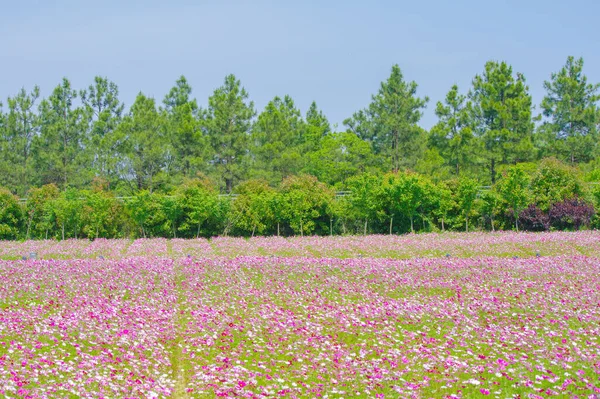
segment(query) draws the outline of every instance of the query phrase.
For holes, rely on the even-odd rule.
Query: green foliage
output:
[[[51,222],[50,205],[48,203],[59,196],[59,188],[54,184],[49,184],[38,188],[32,188],[28,191],[28,195],[25,207],[25,217],[26,231],[25,235],[26,239],[33,238],[48,238],[49,231],[52,227]]]
[[[27,93],[24,88],[15,96],[8,98],[8,113],[5,118],[0,118],[5,120],[0,129],[4,128],[6,142],[2,149],[2,170],[0,184],[8,184],[15,188],[16,192],[22,195],[26,193],[32,183],[35,183],[35,172],[32,161],[32,146],[39,124],[39,117],[35,110],[35,105],[40,95],[39,87],[35,86],[31,93]]]
[[[549,211],[551,204],[575,197],[579,197],[586,200],[589,196],[589,192],[578,171],[572,167],[566,165],[555,159],[551,158],[541,161],[537,170],[533,175],[531,181],[531,193],[538,207],[544,211]]]
[[[166,135],[164,119],[156,107],[155,100],[139,93],[129,113],[124,117],[122,122],[119,126],[117,134],[124,147],[124,151],[126,158],[122,173],[133,175],[137,190],[148,190],[152,192],[156,185],[157,175],[168,166],[169,155],[171,151]]]
[[[48,202],[48,216],[57,237],[63,240],[66,238],[77,238],[81,237],[81,231],[83,226],[84,212],[84,199],[81,192],[74,188],[70,188],[58,194],[60,195]]]
[[[182,206],[183,220],[178,230],[186,237],[195,237],[215,235],[219,233],[226,215],[228,203],[220,200],[216,188],[212,182],[206,178],[197,178],[188,180],[178,189],[178,194],[181,198]]]
[[[495,188],[501,198],[507,205],[506,210],[512,214],[515,228],[518,232],[518,222],[519,214],[530,204],[529,182],[530,178],[523,166],[519,165],[516,165],[509,168],[497,184]]]
[[[192,89],[185,77],[181,76],[177,81],[175,85],[163,100],[164,107],[167,139],[173,148],[173,160],[170,166],[171,173],[178,173],[185,178],[190,178],[204,170],[203,164],[210,155],[210,150],[206,138],[202,133],[200,117],[202,112],[199,108],[195,99],[190,98]]]
[[[117,85],[106,78],[97,76],[87,90],[80,90],[80,97],[86,113],[88,128],[88,135],[85,142],[84,156],[86,164],[90,167],[94,174],[110,181],[116,181],[119,176],[119,156],[123,149],[123,144],[115,133],[122,120],[124,108],[118,97],[119,93]]]
[[[483,224],[486,229],[489,223],[489,230],[495,231],[497,222],[496,217],[498,215],[504,210],[503,204],[499,194],[494,190],[487,190],[480,194],[480,209],[481,215],[483,219]]]
[[[228,75],[225,79],[223,86],[219,87],[208,100],[209,106],[204,119],[204,128],[214,152],[211,162],[214,166],[221,181],[224,181],[227,194],[232,192],[233,184],[245,178],[245,171],[243,167],[243,161],[247,152],[249,135],[252,127],[252,121],[255,115],[254,103],[248,100],[248,94],[234,75]]]
[[[167,221],[162,206],[161,199],[161,195],[151,193],[146,190],[141,190],[126,202],[126,209],[129,215],[138,228],[142,238],[157,236],[166,236],[162,234]],[[168,235],[172,232],[167,229]]]
[[[317,151],[320,147],[321,140],[331,132],[331,127],[326,117],[318,108],[315,101],[313,101],[310,106],[305,118],[305,130],[303,143],[304,153],[307,153]]]
[[[275,206],[279,205],[276,198],[279,194],[263,180],[249,180],[237,186],[236,190],[237,196],[231,207],[231,216],[235,230],[242,235],[246,235],[265,234],[268,230],[272,231],[276,222],[275,217]]]
[[[115,198],[114,193],[98,189],[88,192],[83,192],[84,200],[83,233],[89,238],[115,238],[121,236],[124,222],[123,220],[124,206]]]
[[[471,178],[463,177],[459,179],[456,189],[456,201],[460,209],[465,222],[465,231],[469,232],[469,220],[473,215],[478,192],[478,182]]]
[[[455,200],[452,195],[452,191],[447,182],[439,182],[434,188],[435,192],[434,196],[432,216],[436,218],[439,221],[442,232],[446,230],[446,222],[451,211],[456,208],[457,205]]]
[[[273,184],[281,182],[283,178],[293,174],[297,174],[302,168],[301,145],[303,141],[305,126],[300,113],[290,96],[286,96],[282,99],[277,97],[268,103],[264,110],[259,116],[252,130],[252,141],[254,157],[254,174]]]
[[[381,208],[382,192],[382,186],[383,180],[382,176],[368,173],[364,173],[349,178],[346,182],[346,186],[350,193],[345,199],[347,207],[343,208],[344,216],[353,220],[364,222],[363,234],[367,234],[369,219],[372,223],[376,218],[380,218],[382,212],[378,213]]]
[[[469,108],[474,124],[476,136],[482,140],[484,150],[483,154],[488,165],[491,183],[495,184],[497,173],[497,164],[504,164],[522,162],[534,158],[534,149],[532,141],[533,124],[532,119],[532,100],[523,75],[519,73],[513,76],[512,68],[504,62],[491,62],[486,63],[484,74],[475,76],[469,98],[472,104]]]
[[[479,229],[522,228],[518,215],[530,202],[534,208],[524,220],[549,216],[550,207],[560,203],[568,210],[591,199],[587,184],[600,182],[598,140],[600,85],[589,83],[583,72],[583,60],[569,57],[564,67],[546,82],[540,124],[534,136],[531,96],[522,74],[514,73],[508,63],[489,61],[466,95],[455,84],[435,108],[437,122],[428,133],[418,125],[428,99],[417,95],[417,83],[407,81],[396,64],[367,107],[343,122],[349,130],[336,132],[314,101],[304,115],[290,96],[274,96],[257,118],[254,105],[239,80],[230,74],[212,94],[205,109],[199,107],[189,82],[181,75],[158,106],[155,100],[140,93],[127,111],[120,100],[117,84],[98,76],[86,89],[76,91],[66,77],[44,100],[37,86],[7,98],[5,111],[0,103],[0,184],[27,200],[11,237],[39,238],[102,237],[209,237],[214,235],[391,233],[470,228],[475,220]],[[538,160],[550,155],[570,163],[571,168],[555,160]],[[333,188],[346,191],[334,197]],[[579,171],[585,172],[585,184]]]
[[[0,187],[0,239],[14,239],[18,237],[20,228],[21,218],[21,208],[18,202],[18,198],[12,194],[9,190]]]
[[[428,97],[420,98],[416,96],[418,85],[414,82],[406,82],[399,66],[394,65],[390,76],[387,81],[381,83],[378,93],[372,96],[372,101],[368,108],[355,114],[344,122],[358,137],[371,143],[376,154],[381,154],[387,160],[390,170],[397,171],[402,167],[414,167],[422,150],[424,132],[417,124],[428,101]]]
[[[376,163],[370,144],[360,139],[352,132],[342,132],[340,133],[332,133],[322,138],[320,147],[317,151],[307,154],[308,163],[303,169],[307,173],[316,176],[319,180],[333,185],[337,182],[343,182],[349,178],[356,175],[373,169]]]
[[[168,224],[169,230],[172,231],[172,237],[177,239],[177,231],[180,221],[183,216],[184,208],[183,206],[184,204],[181,198],[177,196],[172,195],[170,196],[162,196],[160,200],[161,204],[161,208],[164,215]]]
[[[467,97],[458,93],[458,85],[454,85],[446,96],[444,103],[438,102],[435,111],[439,121],[431,130],[428,140],[430,146],[438,151],[444,162],[444,164],[448,166],[452,173],[458,176],[465,171],[472,171],[474,167],[478,162],[481,156],[481,142],[475,137],[474,130],[474,121],[470,112],[472,105],[466,103]]]
[[[427,178],[415,173],[400,173],[388,173],[384,178],[382,190],[383,197],[382,202],[382,208],[387,210],[387,214],[390,219],[390,235],[394,229],[392,223],[395,215],[398,219],[404,218],[410,222],[410,232],[415,233],[415,228],[414,223],[417,216],[425,216],[418,211],[429,208],[429,204],[435,203],[433,185]]]
[[[598,135],[598,124],[600,120],[600,111],[597,106],[599,95],[600,84],[588,84],[586,76],[582,73],[584,63],[582,58],[576,59],[570,56],[559,72],[551,74],[551,80],[543,82],[546,93],[541,105],[543,116],[547,119],[540,128],[540,146],[546,155],[553,156],[570,163],[590,161],[596,154]]]
[[[85,109],[81,107],[75,107],[74,103],[78,96],[77,91],[72,88],[69,80],[64,78],[61,84],[55,88],[49,98],[42,101],[39,110],[40,134],[33,139],[32,146],[32,153],[35,167],[39,174],[39,181],[44,184],[49,183],[55,183],[64,188],[75,185],[81,185],[88,180],[90,169],[82,166],[84,158],[84,144],[87,120]]]
[[[282,205],[282,215],[289,225],[294,233],[302,235],[314,233],[318,229],[323,228],[322,224],[327,224],[327,218],[329,203],[334,199],[334,193],[324,184],[318,181],[315,177],[307,175],[287,177],[281,184]]]

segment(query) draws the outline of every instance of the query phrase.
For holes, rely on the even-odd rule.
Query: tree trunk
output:
[[[444,222],[444,218],[441,219],[442,227],[442,232],[446,231],[445,230]]]
[[[364,234],[366,237],[367,233],[368,219],[365,219],[364,230]]]
[[[278,220],[277,225],[277,235],[279,238],[280,234],[280,223]]]
[[[389,234],[392,235],[393,227],[393,215],[390,219]]]
[[[517,232],[519,231],[518,226],[518,216],[515,216],[515,227]]]
[[[392,154],[393,171],[395,173],[397,173],[399,169],[399,132],[395,129],[392,134],[393,134],[393,140],[392,147],[393,155]]]
[[[64,242],[65,236],[65,226],[63,221],[62,226],[62,230],[61,228],[62,234],[62,239]]]
[[[27,223],[27,227],[26,238],[28,241],[30,232],[30,227],[32,222],[32,218],[29,218]]]
[[[495,159],[492,158],[491,161],[491,177],[492,185],[494,185],[496,181],[495,164]]]
[[[330,236],[333,236],[333,220],[334,219],[330,218]]]
[[[226,193],[229,194],[231,193],[233,184],[233,179],[229,178],[227,178],[225,179],[226,185]]]
[[[251,237],[254,237],[256,226],[257,225],[254,225],[252,231]]]
[[[468,217],[464,218],[466,219],[465,224],[466,222],[466,232],[468,232]]]
[[[303,224],[301,219],[300,221],[300,227],[301,237],[303,237]]]
[[[414,221],[413,216],[410,217],[411,229],[411,233],[414,233]]]
[[[197,240],[199,237],[199,235],[201,227],[201,223],[198,223],[197,233],[196,238]]]

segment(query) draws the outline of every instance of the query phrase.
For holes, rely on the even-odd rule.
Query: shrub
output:
[[[587,198],[589,193],[581,178],[578,170],[562,163],[556,159],[550,158],[541,161],[538,169],[534,174],[531,180],[531,188],[532,196],[539,207],[544,211],[548,211],[552,205],[570,198]]]
[[[21,209],[19,205],[18,200],[11,192],[4,188],[0,188],[0,239],[13,239],[17,237],[19,233],[19,228],[21,217]]]
[[[595,212],[593,205],[585,201],[578,198],[574,198],[555,203],[550,207],[549,216],[552,227],[559,229],[573,229],[578,230],[583,226],[589,226],[591,220]]]
[[[547,231],[550,227],[550,219],[548,215],[535,205],[532,204],[520,212],[518,219],[522,229],[529,231]]]

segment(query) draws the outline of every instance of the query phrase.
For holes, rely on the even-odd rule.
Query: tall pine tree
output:
[[[497,62],[491,61],[486,63],[484,73],[475,77],[473,81],[473,86],[469,96],[472,103],[472,117],[475,123],[475,134],[482,139],[484,147],[484,154],[489,170],[490,179],[492,184],[496,181],[498,164],[508,164],[530,160],[534,157],[534,149],[532,141],[533,124],[532,117],[532,100],[523,75],[519,73],[513,75],[512,67],[504,62]]]
[[[428,101],[428,97],[420,98],[416,96],[418,85],[414,82],[406,82],[399,66],[395,64],[387,81],[381,83],[378,93],[372,96],[372,101],[367,109],[355,113],[353,117],[346,120],[343,123],[361,138],[372,143],[375,152],[383,156],[392,170],[396,171],[401,167],[414,167],[422,151],[425,137],[424,132],[417,124]]]
[[[225,79],[223,86],[218,88],[209,99],[209,104],[203,124],[213,150],[213,156],[211,162],[220,180],[224,183],[226,192],[230,193],[235,182],[242,180],[246,176],[243,164],[244,159],[247,155],[252,121],[256,113],[253,102],[248,100],[248,94],[239,81],[234,75],[228,75]]]
[[[600,84],[591,84],[587,82],[587,78],[583,73],[584,62],[582,58],[576,59],[570,56],[559,72],[551,75],[550,81],[545,81],[544,86],[546,93],[541,104],[542,112],[546,120],[540,128],[539,135],[541,146],[546,155],[551,155],[572,164],[591,160],[597,147],[598,135],[598,124],[600,120],[600,112],[598,105]]]

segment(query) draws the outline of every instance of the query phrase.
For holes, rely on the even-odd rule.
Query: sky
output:
[[[600,2],[596,0],[548,0],[360,1],[313,0],[297,1],[172,0],[168,1],[88,0],[0,0],[0,102],[14,95],[23,87],[28,90],[39,84],[44,98],[66,76],[78,90],[89,86],[97,75],[107,77],[118,85],[122,101],[129,107],[140,91],[161,101],[180,75],[187,78],[200,105],[207,105],[209,95],[222,84],[225,76],[232,73],[242,81],[259,113],[274,96],[290,95],[304,114],[313,100],[339,130],[343,130],[343,120],[369,104],[372,95],[389,76],[393,64],[399,64],[406,79],[418,83],[418,96],[428,96],[430,100],[420,123],[426,129],[436,123],[435,106],[455,83],[466,94],[474,76],[482,72],[487,60],[505,61],[525,75],[537,110],[544,94],[543,82],[564,65],[567,56],[584,57],[584,71],[590,82],[600,82]]]

